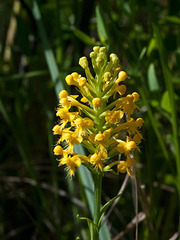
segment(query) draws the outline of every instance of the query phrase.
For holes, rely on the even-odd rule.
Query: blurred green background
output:
[[[129,0],[68,0],[0,0],[0,240],[14,239],[19,240],[74,239],[78,236],[84,240],[89,240],[86,223],[77,219],[76,214],[90,216],[88,204],[83,187],[83,181],[87,177],[77,173],[73,181],[69,181],[63,167],[57,168],[58,163],[53,155],[53,147],[56,141],[52,133],[52,128],[57,120],[55,116],[55,110],[58,103],[57,94],[63,87],[67,88],[64,79],[66,75],[74,71],[84,74],[78,63],[80,57],[89,55],[95,45],[106,46],[109,53],[116,53],[129,76],[127,83],[129,92],[136,91],[142,96],[139,103],[141,110],[140,115],[146,121],[142,130],[144,138],[141,148],[141,152],[137,156],[137,171],[139,206],[139,240],[155,240],[178,239],[179,222],[180,170],[180,131],[179,127],[180,103],[180,2],[176,0]],[[135,217],[133,181],[130,181],[122,197],[108,218],[107,225],[112,239],[135,239],[135,225],[132,221]],[[109,174],[104,176],[102,202],[104,203],[116,195],[123,182],[125,175],[116,176]]]

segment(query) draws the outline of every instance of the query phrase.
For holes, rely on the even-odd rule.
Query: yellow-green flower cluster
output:
[[[125,96],[126,91],[126,87],[123,82],[127,77],[126,72],[122,70],[118,58],[116,54],[112,54],[107,59],[107,52],[105,47],[94,47],[90,55],[95,76],[91,73],[86,56],[79,59],[79,65],[85,70],[86,78],[75,72],[69,75],[65,79],[68,85],[74,85],[80,93],[79,95],[69,95],[66,90],[62,90],[59,94],[59,105],[56,114],[60,119],[57,125],[54,126],[53,131],[55,135],[59,135],[60,137],[54,149],[54,154],[59,156],[60,165],[66,165],[70,175],[74,174],[76,168],[82,164],[93,171],[110,171],[114,172],[114,168],[116,168],[116,173],[123,173],[127,171],[132,177],[131,167],[135,162],[133,153],[136,149],[139,150],[138,145],[142,141],[142,136],[139,129],[144,122],[142,118],[134,119],[132,115],[137,107],[136,103],[139,99],[139,94],[134,92]],[[73,146],[81,144],[90,152],[88,156],[77,154]],[[120,153],[123,160],[116,160]]]

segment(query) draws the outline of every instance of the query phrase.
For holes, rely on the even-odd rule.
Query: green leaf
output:
[[[163,24],[167,23],[180,25],[180,18],[176,16],[168,16],[164,17],[161,21],[160,19],[160,22],[158,23]]]
[[[38,30],[40,35],[44,50],[45,57],[52,80],[56,86],[55,87],[57,97],[60,90],[65,89],[65,87],[66,87],[64,83],[59,77],[59,71],[55,57],[52,49],[49,42],[42,19],[38,4],[36,0],[32,0],[32,12],[37,25]]]
[[[48,71],[44,70],[41,70],[37,71],[33,71],[22,74],[14,74],[7,76],[0,77],[0,82],[1,80],[5,81],[10,80],[14,80],[24,78],[31,78],[40,76],[47,75],[48,73]]]
[[[158,79],[157,79],[154,66],[154,63],[152,63],[149,65],[148,72],[148,81],[149,89],[152,91],[158,91],[159,89]]]
[[[96,229],[97,233],[98,232],[98,228],[91,219],[90,219],[86,217],[80,217],[78,213],[77,218],[81,220],[86,220],[88,224],[90,232],[91,232],[91,229],[92,227]]]
[[[78,38],[83,42],[88,45],[93,45],[91,46],[99,45],[99,43],[95,41],[90,37],[86,34],[84,33],[80,30],[76,28],[75,29],[74,27],[73,32],[77,38]]]
[[[108,207],[118,198],[123,194],[121,193],[119,194],[110,200],[102,207],[100,211],[100,214],[98,226],[99,228],[101,223],[102,218],[104,215]]]
[[[149,43],[147,51],[147,56],[151,56],[149,55],[151,54],[153,50],[157,48],[157,42],[155,38],[152,38]]]
[[[170,102],[169,93],[168,91],[165,91],[162,97],[161,104],[162,108],[166,111],[170,113],[171,113],[171,106]]]
[[[88,223],[88,225],[91,224],[97,229],[98,232],[98,228],[97,227],[92,220],[86,217],[80,217],[78,213],[77,218],[81,220],[86,220]]]
[[[98,35],[100,39],[100,40],[102,43],[102,44],[108,48],[109,48],[109,39],[108,37],[106,25],[104,16],[100,7],[101,6],[96,6],[96,10],[97,26]]]

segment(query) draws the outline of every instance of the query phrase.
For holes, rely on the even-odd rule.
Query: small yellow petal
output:
[[[54,155],[63,155],[63,148],[61,146],[57,145],[54,149]]]
[[[55,136],[56,135],[60,135],[62,131],[61,132],[61,127],[59,125],[55,125],[52,130],[53,130]]]
[[[124,95],[127,89],[125,85],[120,85],[117,90],[120,94],[120,95]]]
[[[132,151],[132,150],[137,148],[137,146],[135,142],[133,141],[131,141],[127,143],[126,146],[127,151]]]
[[[133,101],[135,102],[139,100],[140,95],[136,92],[133,92],[132,95],[134,99]]]

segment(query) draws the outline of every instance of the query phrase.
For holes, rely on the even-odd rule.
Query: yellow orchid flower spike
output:
[[[89,64],[86,57],[80,58],[79,63],[86,73],[82,76],[76,72],[69,74],[65,79],[68,85],[77,89],[79,95],[70,95],[66,90],[62,90],[59,94],[59,105],[57,109],[56,115],[59,119],[58,123],[53,128],[54,135],[59,135],[57,143],[54,149],[54,153],[60,162],[60,166],[65,164],[70,176],[73,176],[76,169],[82,164],[86,166],[91,172],[105,172],[110,171],[116,173],[123,173],[127,172],[131,177],[133,176],[131,168],[137,161],[132,157],[134,151],[139,150],[138,146],[143,138],[140,129],[144,122],[142,118],[133,118],[134,111],[140,110],[136,104],[141,96],[136,92],[125,95],[127,88],[126,81],[128,78],[127,73],[123,70],[118,57],[112,53],[108,58],[107,48],[95,46],[90,54],[94,74],[90,71]],[[89,151],[89,156],[78,155],[74,150],[74,145],[82,144]],[[117,160],[120,154],[121,159]],[[115,172],[113,168],[117,168]]]

